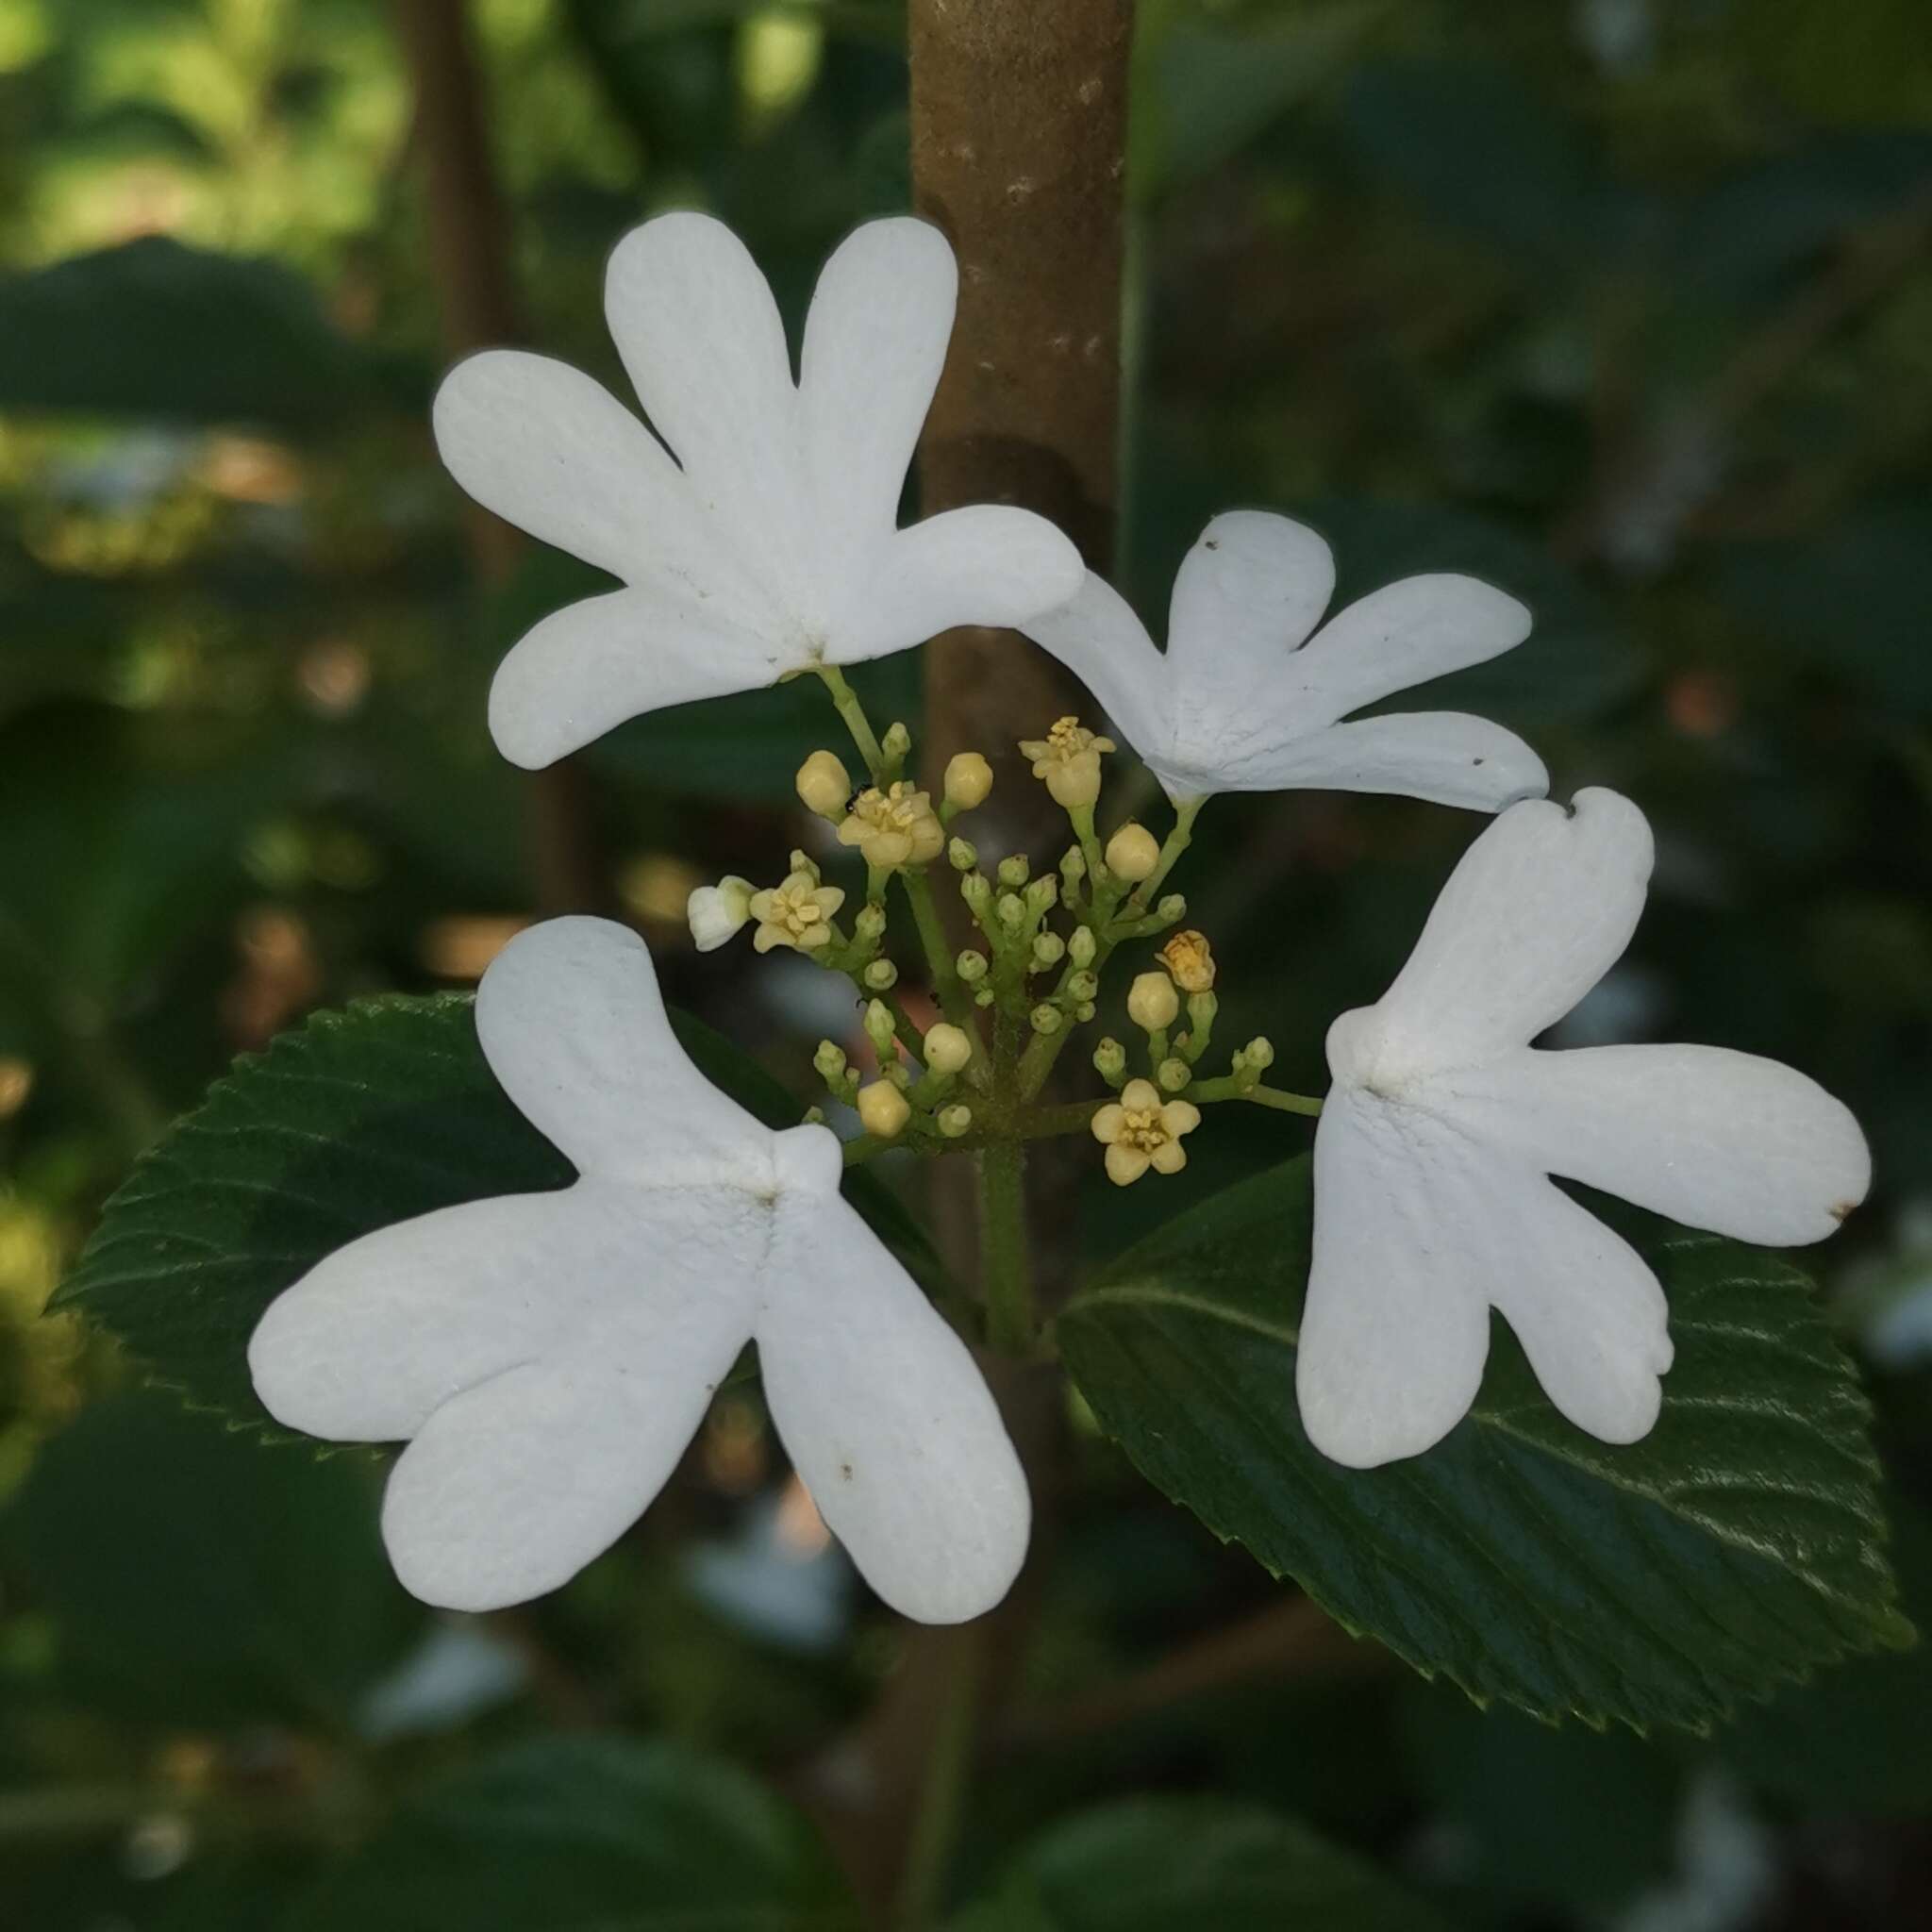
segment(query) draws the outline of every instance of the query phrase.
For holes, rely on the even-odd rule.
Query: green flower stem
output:
[[[983,1085],[987,1073],[983,1044],[972,998],[958,974],[956,957],[948,941],[926,872],[908,869],[898,874],[925,957],[934,992],[948,1022],[965,1031],[973,1044],[973,1069],[976,1081]]]
[[[1024,1180],[1024,1150],[1020,1140],[991,1140],[977,1151],[980,1245],[989,1344],[1004,1353],[1026,1356],[1036,1343],[1036,1324],[1029,1270]]]
[[[1185,1091],[1184,1097],[1194,1103],[1212,1103],[1227,1100],[1239,1100],[1282,1111],[1308,1117],[1318,1116],[1324,1108],[1322,1099],[1257,1084],[1244,1089],[1233,1074],[1192,1084]]]
[[[884,783],[888,762],[858,698],[836,666],[821,662],[813,667],[831,694],[835,707],[843,720],[874,782]]]
[[[1099,883],[1107,874],[1096,828],[1093,808],[1090,806],[1069,808],[1068,815],[1087,861],[1090,878],[1095,882],[1096,895]]]
[[[986,1636],[983,1628],[960,1632],[959,1659],[945,1688],[944,1706],[927,1753],[924,1774],[898,1894],[896,1924],[910,1932],[920,1932],[937,1923],[965,1815],[980,1705]]]

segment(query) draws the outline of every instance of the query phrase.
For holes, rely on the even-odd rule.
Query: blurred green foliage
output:
[[[728,1924],[835,1926],[847,1909],[804,1826],[747,1773],[792,1765],[867,1707],[897,1641],[837,1569],[791,1544],[756,1393],[728,1390],[682,1477],[638,1531],[558,1597],[479,1629],[419,1614],[380,1563],[369,1463],[264,1448],[150,1393],[102,1341],[41,1310],[132,1158],[243,1048],[363,992],[461,988],[541,892],[529,784],[490,750],[481,697],[506,641],[582,581],[550,555],[485,582],[424,420],[443,349],[405,72],[378,0],[0,0],[0,1923],[44,1930],[678,1922],[638,1903],[729,1899]],[[1631,957],[1573,1024],[1576,1038],[1687,1037],[1776,1055],[1824,1078],[1871,1128],[1879,1190],[1823,1266],[1828,1309],[1874,1378],[1907,1608],[1925,1624],[1932,1463],[1932,41],[1915,0],[1142,0],[1135,75],[1124,581],[1150,615],[1206,516],[1241,502],[1303,511],[1335,540],[1345,589],[1439,565],[1491,575],[1536,607],[1537,640],[1443,691],[1530,733],[1564,791],[1607,781],[1639,797],[1659,830],[1658,885]],[[1363,1654],[1163,1699],[1123,1696],[1204,1633],[1268,1612],[1281,1590],[1145,1486],[1076,1410],[1071,1493],[997,1776],[970,1795],[954,1907],[986,1927],[1419,1924],[1396,1885],[1469,1925],[1913,1925],[1932,1913],[1923,1652],[1824,1672],[1704,1742],[1555,1730],[1451,1702]],[[518,293],[533,341],[615,380],[598,302],[603,256],[626,225],[663,206],[709,206],[743,232],[795,322],[824,253],[855,220],[907,204],[905,23],[893,0],[477,0]],[[1284,1085],[1317,1086],[1327,1019],[1382,989],[1473,824],[1406,802],[1310,796],[1218,804],[1184,889],[1223,959],[1224,1032],[1273,1038]],[[724,870],[762,875],[801,834],[785,798],[790,764],[828,725],[794,689],[627,726],[588,760],[590,807],[615,897],[652,938],[675,998],[717,1020],[799,1093],[809,1040],[855,1020],[734,954],[699,963],[680,935],[685,891]],[[1293,1123],[1216,1118],[1183,1178],[1120,1196],[1090,1179],[1078,1213],[1091,1260],[1306,1143]],[[916,659],[878,666],[882,710],[912,712]]]

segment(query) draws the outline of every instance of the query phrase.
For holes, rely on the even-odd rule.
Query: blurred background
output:
[[[790,790],[798,758],[839,735],[815,685],[640,720],[593,748],[566,790],[535,787],[491,750],[482,697],[508,642],[595,574],[481,535],[433,457],[426,401],[466,326],[451,299],[411,69],[380,0],[0,0],[0,1925],[33,1932],[445,1923],[408,1890],[435,1795],[617,1727],[780,1774],[866,1709],[900,1641],[788,1484],[751,1391],[726,1391],[673,1490],[635,1533],[557,1598],[489,1623],[432,1618],[391,1582],[375,1536],[370,1466],[255,1446],[189,1414],[45,1301],[134,1155],[229,1062],[313,1009],[377,990],[468,986],[520,921],[591,893],[647,933],[672,995],[753,1048],[806,1100],[815,1039],[859,1035],[850,998],[795,959],[693,955],[681,916],[689,889],[727,870],[764,880],[806,832]],[[1920,0],[1142,0],[1134,60],[1123,582],[1158,633],[1171,573],[1209,513],[1241,503],[1304,513],[1336,544],[1346,595],[1424,567],[1474,571],[1535,607],[1534,641],[1442,691],[1532,738],[1563,793],[1601,782],[1637,796],[1658,827],[1658,883],[1632,954],[1565,1027],[1566,1041],[1681,1036],[1790,1060],[1849,1100],[1874,1139],[1879,1186],[1846,1237],[1810,1257],[1877,1402],[1907,1606],[1932,1617],[1932,36]],[[967,1812],[966,1890],[1033,1827],[1123,1792],[1220,1792],[1308,1821],[1477,1926],[1687,1932],[1932,1924],[1932,1663],[1923,1652],[1839,1668],[1707,1740],[1552,1730],[1467,1703],[1345,1641],[1241,1649],[1284,1591],[1145,1486],[1086,1429],[1008,1731]],[[710,208],[746,237],[796,324],[822,257],[857,220],[908,206],[905,19],[892,0],[475,0],[480,125],[501,180],[506,325],[623,389],[599,309],[603,258],[624,229],[666,206]],[[1224,1033],[1273,1037],[1281,1084],[1319,1091],[1327,1020],[1382,991],[1474,825],[1464,815],[1395,801],[1298,796],[1216,804],[1180,884],[1223,958]],[[1216,1116],[1179,1181],[1115,1193],[1092,1166],[1080,1221],[1090,1256],[1307,1142],[1298,1122]],[[874,668],[874,715],[918,720],[918,658]],[[530,1900],[449,1924],[551,1925],[535,1877]],[[363,1876],[354,1909],[312,1903],[345,1858]],[[438,1815],[445,1879],[467,1816],[453,1798]]]

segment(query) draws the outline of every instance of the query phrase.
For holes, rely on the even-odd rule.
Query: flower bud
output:
[[[812,753],[799,768],[795,779],[798,796],[808,810],[836,823],[843,818],[847,805],[853,794],[852,781],[843,763],[831,751],[820,750]]]
[[[1049,931],[1039,934],[1033,941],[1030,963],[1033,971],[1044,972],[1058,963],[1066,950],[1066,942],[1057,934]]]
[[[1137,1026],[1151,1033],[1167,1029],[1179,1015],[1179,1000],[1174,985],[1165,973],[1150,970],[1138,975],[1130,986],[1127,1002],[1128,1014]]]
[[[1025,901],[1028,910],[1037,920],[1058,902],[1058,881],[1054,874],[1044,874],[1026,887]]]
[[[814,1053],[813,1067],[828,1088],[838,1088],[844,1079],[848,1067],[847,1056],[837,1043],[829,1040],[822,1040]]]
[[[976,950],[967,949],[960,952],[956,958],[955,967],[960,980],[971,987],[984,978],[989,969],[989,963],[985,956]]]
[[[1033,1008],[1029,1017],[1029,1024],[1036,1034],[1050,1036],[1061,1030],[1064,1017],[1059,1008],[1050,1003],[1043,1002]]]
[[[1156,906],[1156,915],[1162,923],[1171,924],[1176,923],[1186,915],[1187,903],[1183,895],[1175,893],[1164,896]]]
[[[1093,1051],[1092,1061],[1095,1070],[1109,1086],[1117,1085],[1124,1074],[1127,1059],[1126,1052],[1121,1042],[1109,1036],[1100,1041]]]
[[[892,1014],[881,1000],[874,999],[867,1005],[863,1018],[864,1029],[883,1064],[891,1060],[895,1054],[895,1031]]]
[[[878,1080],[862,1087],[857,1095],[856,1106],[863,1127],[869,1133],[882,1139],[894,1139],[902,1132],[910,1116],[910,1106],[904,1093],[894,1085],[885,1080]]]
[[[823,1108],[813,1104],[806,1108],[801,1121],[801,1124],[822,1125],[826,1124],[826,1117]]]
[[[1171,1056],[1161,1062],[1156,1073],[1157,1083],[1169,1093],[1178,1092],[1189,1084],[1192,1071],[1184,1059]]]
[[[1078,1004],[1074,1010],[1074,1018],[1081,1024],[1089,1023],[1095,1017],[1097,1009],[1096,1004],[1091,999]]]
[[[1077,844],[1069,848],[1060,860],[1058,869],[1064,879],[1071,884],[1085,878],[1088,870],[1085,854]]]
[[[1264,1072],[1273,1065],[1275,1056],[1272,1042],[1264,1037],[1257,1037],[1242,1050],[1244,1065],[1257,1072]]]
[[[993,774],[988,760],[978,752],[964,752],[956,755],[949,760],[943,774],[942,794],[945,802],[957,809],[971,810],[983,803],[992,788]]]
[[[728,874],[716,885],[697,888],[689,895],[687,914],[694,943],[701,952],[714,951],[728,942],[748,921],[754,890],[748,880]]]
[[[977,917],[983,917],[991,901],[991,885],[983,873],[973,871],[964,874],[960,881],[961,896],[970,910]]]
[[[1120,878],[1136,885],[1150,876],[1158,863],[1160,847],[1151,833],[1137,824],[1129,823],[1117,830],[1107,845],[1104,857],[1108,868]]]
[[[1158,956],[1177,987],[1191,994],[1208,993],[1215,984],[1216,969],[1208,941],[1199,931],[1189,929],[1174,934],[1160,950]]]
[[[1096,996],[1098,989],[1098,976],[1090,970],[1078,970],[1071,974],[1065,989],[1069,996],[1077,1002],[1090,1001]]]
[[[1014,893],[1008,892],[1001,895],[995,908],[999,923],[1009,931],[1016,932],[1025,923],[1025,906],[1022,899]]]
[[[975,1006],[982,1008],[991,1008],[994,1003],[996,995],[993,988],[989,985],[982,985],[975,991],[974,996]]]
[[[823,881],[819,865],[802,849],[794,849],[790,854],[789,872],[793,873],[805,873],[815,886]]]
[[[869,901],[856,915],[854,921],[855,932],[860,940],[869,943],[875,941],[882,937],[887,927],[888,916],[883,906]]]
[[[1011,889],[1017,889],[1025,885],[1030,875],[1029,862],[1024,855],[1012,855],[1001,861],[997,869],[997,876],[1002,886]]]
[[[963,1070],[971,1059],[973,1050],[971,1037],[961,1027],[941,1022],[930,1028],[924,1038],[924,1057],[926,1067],[934,1074],[954,1074]]]
[[[880,739],[880,753],[887,763],[895,767],[903,763],[910,749],[911,741],[909,731],[902,722],[893,721]]]
[[[950,840],[947,849],[948,862],[959,873],[971,873],[978,864],[978,856],[975,847],[963,838],[955,837]]]
[[[896,966],[890,958],[879,958],[869,962],[863,970],[862,980],[866,989],[874,992],[883,992],[891,989],[897,982],[899,974]]]
[[[948,1139],[958,1139],[969,1131],[973,1124],[972,1108],[964,1104],[952,1104],[941,1109],[935,1117],[941,1135]]]
[[[1067,942],[1068,957],[1075,967],[1083,970],[1092,965],[1097,953],[1097,943],[1092,929],[1083,925],[1074,931]]]

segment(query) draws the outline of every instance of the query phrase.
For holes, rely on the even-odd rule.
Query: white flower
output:
[[[1327,1036],[1333,1085],[1315,1136],[1313,1261],[1299,1341],[1296,1389],[1308,1439],[1330,1458],[1363,1469],[1426,1450],[1455,1427],[1478,1393],[1494,1307],[1508,1320],[1548,1397],[1571,1422],[1607,1442],[1634,1442],[1654,1425],[1673,1352],[1660,1284],[1629,1244],[1552,1183],[1552,1174],[1606,1191],[1686,1224],[1772,1246],[1813,1242],[1832,1233],[1869,1189],[1870,1153],[1853,1115],[1807,1077],[1765,1058],[1710,1047],[1651,1044],[1534,1051],[1528,1043],[1575,1005],[1624,951],[1641,911],[1654,856],[1650,827],[1634,804],[1608,790],[1583,790],[1570,811],[1547,800],[1513,806],[1477,839],[1448,881],[1407,963],[1378,1004],[1341,1015]]]
[[[516,764],[539,769],[641,711],[757,688],[818,663],[846,665],[904,649],[955,625],[1010,625],[1074,594],[1082,574],[1074,547],[1044,520],[1014,508],[974,505],[897,530],[899,492],[945,356],[958,289],[954,256],[939,230],[910,217],[877,221],[858,229],[826,262],[806,325],[798,383],[772,292],[743,245],[717,220],[677,212],[645,223],[615,249],[607,281],[607,321],[656,436],[597,383],[562,363],[525,352],[491,350],[458,364],[437,394],[433,422],[442,459],[465,491],[498,516],[619,577],[624,588],[574,604],[541,622],[503,661],[490,694],[490,724],[500,751]]]
[[[1512,597],[1465,575],[1429,575],[1402,579],[1350,605],[1317,631],[1336,581],[1330,548],[1315,532],[1276,514],[1234,510],[1213,519],[1183,563],[1174,585],[1164,655],[1120,595],[1091,574],[1070,604],[1019,625],[1079,676],[1175,801],[1234,791],[1307,788],[1398,793],[1490,811],[1547,790],[1547,772],[1536,754],[1512,732],[1458,712],[1405,713],[1342,723],[1348,714],[1415,684],[1487,660],[1521,643],[1532,628],[1529,611]]]
[[[572,917],[540,924],[514,939],[485,974],[475,1003],[477,1030],[490,1065],[517,1107],[580,1171],[571,1188],[454,1206],[360,1238],[319,1264],[269,1307],[248,1349],[255,1387],[271,1413],[288,1426],[338,1441],[408,1441],[383,1500],[383,1533],[400,1578],[426,1602],[474,1611],[517,1603],[559,1586],[618,1538],[663,1487],[747,1340],[756,1340],[771,1417],[822,1514],[879,1595],[910,1618],[963,1621],[998,1602],[1021,1565],[1030,1524],[1026,1485],[996,1407],[968,1350],[840,1193],[841,1147],[824,1126],[769,1131],[707,1082],[675,1042],[642,941],[609,922]]]
[[[714,951],[728,943],[751,918],[751,903],[757,892],[749,881],[737,875],[725,875],[717,885],[697,887],[689,895],[686,914],[695,946],[701,952]]]

